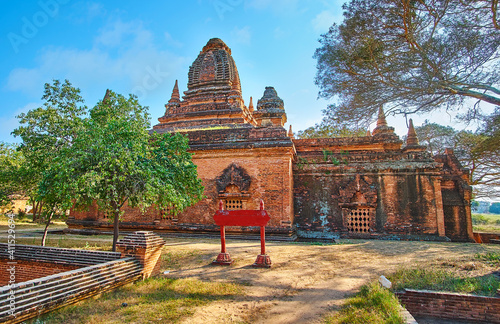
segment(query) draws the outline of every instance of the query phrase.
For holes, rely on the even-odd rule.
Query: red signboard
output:
[[[260,226],[261,246],[261,252],[253,266],[258,267],[264,267],[269,268],[271,265],[270,257],[266,255],[265,248],[265,225],[269,222],[270,217],[265,209],[264,211],[264,204],[261,199],[260,206],[260,210],[223,210],[223,201],[220,201],[219,210],[215,213],[214,218],[216,224],[220,226],[221,238],[221,252],[216,259],[211,263],[219,265],[229,265],[233,263],[233,261],[230,256],[226,251],[225,226]]]

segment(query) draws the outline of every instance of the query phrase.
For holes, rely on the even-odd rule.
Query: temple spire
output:
[[[372,132],[372,135],[377,137],[381,135],[394,135],[394,128],[388,126],[385,115],[382,104],[379,106],[377,124],[375,128]]]
[[[372,135],[369,129],[368,129],[366,133],[366,136],[371,137],[369,136],[373,136]]]
[[[111,90],[107,89],[105,95],[103,99],[103,103],[105,101],[108,101],[110,98],[110,91]]]
[[[294,138],[294,134],[292,130],[292,125],[289,126],[288,137],[293,138]]]
[[[419,145],[419,141],[415,130],[414,127],[412,119],[409,119],[409,126],[406,144],[407,148],[409,146],[415,146]]]
[[[169,101],[169,103],[176,103],[180,102],[180,97],[178,85],[178,80],[176,80],[175,83],[172,93],[171,98]]]
[[[253,112],[254,110],[253,99],[251,95],[249,104],[248,108],[250,112]]]
[[[382,126],[386,126],[388,125],[386,119],[385,114],[383,109],[383,105],[380,105],[379,107],[378,114],[377,127]]]

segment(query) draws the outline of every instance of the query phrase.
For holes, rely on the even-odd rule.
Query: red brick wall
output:
[[[500,323],[500,298],[492,297],[485,297],[459,294],[432,292],[411,290],[407,290],[401,293],[395,293],[401,302],[413,316],[427,316],[448,319],[459,319],[490,323]]]
[[[293,147],[272,147],[274,148],[245,149],[205,150],[195,151],[193,161],[197,166],[198,175],[204,185],[206,198],[183,212],[173,217],[162,218],[157,211],[152,208],[145,213],[141,213],[139,209],[135,209],[125,206],[120,229],[127,229],[140,228],[149,230],[214,231],[219,231],[213,220],[213,216],[218,208],[219,195],[217,191],[216,180],[230,164],[234,164],[244,169],[251,178],[248,191],[249,197],[245,204],[245,209],[259,209],[260,200],[262,199],[271,218],[266,229],[266,233],[279,233],[288,234],[292,232],[293,214],[293,182],[292,169]],[[81,228],[85,222],[88,226],[112,229],[112,224],[109,220],[102,218],[103,214],[93,208],[88,211],[72,211],[68,224],[70,228]],[[258,227],[253,229],[247,228],[228,228],[227,231],[259,231]]]
[[[16,264],[8,264],[9,260],[5,259],[0,259],[0,286],[8,285],[10,276],[9,269],[13,266],[15,266],[15,283],[19,283],[55,274],[80,268],[80,266],[65,265],[45,262],[34,261],[16,260]]]

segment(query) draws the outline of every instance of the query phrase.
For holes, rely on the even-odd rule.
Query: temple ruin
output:
[[[168,210],[158,211],[153,208],[144,213],[127,206],[120,225],[121,230],[152,230],[156,232],[174,232],[219,233],[213,217],[222,199],[225,209],[258,209],[261,198],[271,218],[266,228],[267,235],[284,238],[332,239],[337,237],[436,240],[473,241],[470,207],[471,191],[468,181],[468,170],[463,168],[450,150],[443,155],[433,157],[419,143],[411,122],[405,144],[386,123],[384,111],[380,108],[376,129],[361,137],[296,139],[291,131],[284,128],[287,119],[284,103],[273,87],[266,87],[255,108],[251,96],[247,106],[242,96],[239,74],[229,48],[221,39],[210,39],[189,69],[187,89],[181,99],[177,81],[165,111],[151,131],[160,133],[179,132],[188,135],[191,152],[204,186],[206,198],[179,214],[173,216]],[[67,223],[71,231],[108,231],[113,227],[104,214],[95,208],[84,212],[72,211]],[[240,227],[227,229],[235,233],[258,233],[259,227]]]

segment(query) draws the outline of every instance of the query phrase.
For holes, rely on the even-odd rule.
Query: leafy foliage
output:
[[[18,172],[19,177],[25,185],[28,193],[34,201],[42,202],[45,206],[47,222],[42,242],[44,246],[48,226],[54,214],[58,211],[67,211],[72,205],[72,191],[74,187],[74,182],[65,168],[66,161],[71,158],[70,151],[77,133],[83,125],[83,117],[86,111],[79,89],[74,88],[67,79],[63,84],[56,80],[51,84],[45,84],[45,90],[42,99],[46,101],[43,106],[18,116],[21,125],[12,134],[21,137],[22,142],[19,148],[24,157],[24,162]]]
[[[332,124],[325,120],[324,119],[321,123],[317,124],[297,133],[297,137],[302,139],[315,138],[322,138],[345,137],[355,137],[364,136],[366,133],[366,131],[359,129],[351,129],[345,126],[336,126]]]
[[[117,242],[119,219],[122,208],[127,201],[129,205],[146,208],[154,204],[159,209],[170,207],[179,212],[201,199],[203,192],[201,181],[197,179],[196,167],[191,160],[186,139],[180,135],[148,135],[149,115],[146,107],[142,107],[134,96],[127,97],[108,91],[104,99],[89,111],[83,104],[79,89],[74,88],[67,80],[62,84],[58,81],[45,85],[44,106],[19,115],[21,126],[13,132],[23,140],[20,149],[25,158],[21,174],[32,181],[32,194],[35,200],[43,202],[49,214],[47,226],[56,210],[65,211],[72,207],[85,206],[96,202],[100,208],[114,218],[114,230],[113,251]]]
[[[490,150],[491,144],[487,144],[492,138],[484,134],[486,132],[459,131],[449,126],[444,126],[426,121],[423,125],[415,128],[418,137],[422,145],[426,145],[432,154],[443,154],[446,148],[453,148],[456,156],[464,167],[469,169],[470,182],[474,187],[474,193],[476,198],[482,198],[487,197],[492,198],[499,197],[500,193],[498,189],[500,185],[500,150]]]
[[[500,214],[500,202],[495,202],[490,205],[489,212],[495,214]]]
[[[71,149],[72,158],[65,167],[76,180],[75,201],[76,205],[88,205],[96,201],[100,208],[114,218],[114,228],[113,251],[118,237],[119,218],[125,203],[133,207],[141,207],[143,210],[153,205],[157,208],[164,209],[168,207],[177,212],[182,210],[200,200],[203,194],[201,180],[197,179],[196,167],[191,160],[191,155],[187,152],[188,146],[187,139],[179,134],[150,135],[147,130],[149,119],[147,108],[140,105],[135,96],[125,97],[108,90],[105,98],[90,111],[90,117],[86,120]]]
[[[399,114],[426,113],[440,108],[457,109],[464,106],[467,98],[500,106],[500,91],[498,87],[500,76],[498,72],[499,59],[500,29],[497,22],[497,1],[486,0],[468,1],[417,0],[413,1],[391,0],[352,0],[344,6],[344,21],[339,25],[334,24],[320,39],[321,46],[316,50],[317,68],[316,84],[320,87],[320,96],[326,98],[339,98],[339,103],[328,107],[335,120],[343,121],[351,125],[368,125],[380,105],[384,105],[386,113]],[[476,118],[480,112],[478,103],[467,108],[466,118]]]
[[[17,176],[19,170],[24,161],[22,154],[17,149],[15,145],[4,143],[0,143],[0,206],[6,206],[11,203],[14,194],[23,194],[21,184]]]

